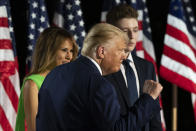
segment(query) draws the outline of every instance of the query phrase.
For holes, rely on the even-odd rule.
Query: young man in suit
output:
[[[95,24],[85,38],[82,50],[82,55],[74,61],[57,67],[49,73],[45,79],[39,92],[38,112],[36,120],[36,127],[37,131],[128,131],[134,131],[136,130],[148,122],[152,115],[160,111],[160,107],[157,105],[156,100],[162,90],[162,86],[158,83],[153,81],[146,81],[144,86],[145,92],[139,99],[137,104],[133,106],[126,116],[120,116],[120,107],[114,87],[102,76],[110,73],[117,72],[120,68],[121,63],[125,57],[125,51],[128,40],[128,38],[126,34],[116,27],[105,23]]]
[[[123,62],[126,64],[122,64],[119,72],[110,75],[105,77],[114,85],[114,86],[117,92],[118,97],[120,105],[121,105],[121,113],[122,115],[126,115],[129,111],[130,108],[143,93],[143,89],[144,81],[147,80],[155,80],[156,82],[156,76],[154,68],[152,63],[138,57],[132,53],[131,53],[135,48],[139,33],[139,29],[138,20],[137,21],[138,14],[136,10],[129,5],[127,4],[121,4],[114,7],[108,12],[108,13],[106,17],[106,22],[111,24],[119,28],[127,34],[129,38],[128,49],[127,47],[128,54],[126,60],[129,63]],[[137,130],[140,131],[162,131],[160,112],[157,112],[159,113],[153,115],[150,121],[146,124],[140,129]],[[157,100],[157,104],[159,104],[158,99]],[[131,69],[131,73],[129,73],[130,71]]]

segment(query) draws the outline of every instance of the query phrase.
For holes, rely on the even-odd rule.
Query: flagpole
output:
[[[178,91],[177,86],[174,84],[172,84],[172,93],[173,91],[172,100],[172,131],[177,131],[177,102],[178,94],[177,96]]]

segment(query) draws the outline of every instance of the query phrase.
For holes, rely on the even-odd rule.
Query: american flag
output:
[[[192,94],[192,101],[194,106],[195,116],[196,119],[196,100],[195,96],[196,92],[196,24],[193,13],[191,5],[189,0],[172,0],[170,4],[170,10],[167,19],[167,24],[166,33],[164,39],[164,45],[163,54],[161,59],[160,74],[163,78],[176,85],[194,94]]]
[[[19,78],[18,69],[18,65],[15,47],[15,42],[12,24],[10,12],[10,5],[9,0],[1,0],[0,3],[0,130],[11,131],[13,131],[15,127],[16,118],[17,112],[17,108],[19,99],[20,89]]]
[[[28,20],[29,25],[28,30],[28,53],[26,61],[27,67],[27,72],[28,72],[31,66],[31,59],[32,55],[36,42],[36,41],[40,34],[45,28],[49,27],[49,23],[47,11],[44,0],[28,0],[29,9]]]
[[[85,35],[84,22],[82,16],[82,11],[80,5],[80,0],[60,0],[57,6],[53,21],[56,26],[65,28],[68,31],[73,34],[74,38],[79,46],[79,49],[81,49]]]
[[[114,6],[122,3],[126,3],[129,4],[136,9],[137,9],[139,15],[138,19],[139,27],[139,37],[136,46],[136,55],[147,60],[153,63],[157,74],[157,81],[158,79],[158,75],[156,63],[156,59],[155,55],[154,48],[152,41],[151,34],[150,21],[148,15],[148,10],[146,6],[146,0],[104,0],[103,5],[101,16],[101,20],[103,23],[106,19],[106,15],[108,10],[109,10]],[[163,110],[161,110],[161,115],[162,127],[164,131],[166,130],[165,122],[164,117]],[[162,103],[161,96],[160,97],[160,105],[162,108]]]

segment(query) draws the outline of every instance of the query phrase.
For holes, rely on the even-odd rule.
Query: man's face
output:
[[[128,49],[129,51],[133,51],[133,50],[135,47],[138,39],[139,31],[138,23],[137,19],[133,18],[124,18],[120,20],[117,22],[117,27],[119,28],[126,33],[127,33],[128,36],[130,41],[129,41],[128,45]]]
[[[105,75],[116,72],[120,70],[120,66],[122,62],[126,57],[125,50],[127,47],[125,41],[121,39],[118,37],[114,37],[110,42],[104,49],[104,57],[100,65],[101,68],[103,72],[103,75]]]

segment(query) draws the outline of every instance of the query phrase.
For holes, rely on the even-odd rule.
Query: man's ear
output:
[[[99,59],[103,59],[105,55],[104,54],[104,47],[102,46],[98,46],[97,49],[97,58]]]

